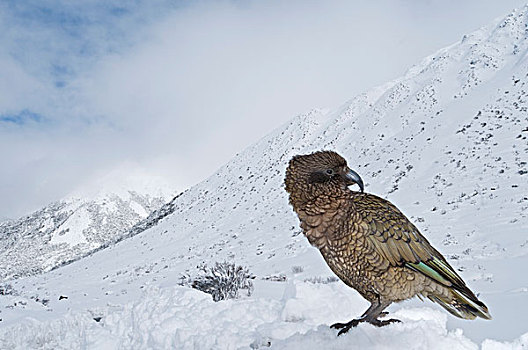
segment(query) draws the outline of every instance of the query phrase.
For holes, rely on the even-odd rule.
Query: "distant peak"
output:
[[[86,183],[71,193],[67,198],[81,198],[89,200],[96,200],[116,195],[122,198],[127,198],[134,194],[147,195],[155,197],[160,197],[167,200],[171,198],[177,191],[161,176],[153,174],[133,163],[124,163],[109,171],[95,178],[90,182]]]

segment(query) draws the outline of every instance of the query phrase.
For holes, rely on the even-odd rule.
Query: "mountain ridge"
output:
[[[151,211],[160,209],[165,201],[163,197],[153,197],[147,194],[140,194],[131,190],[126,196],[114,194],[98,195],[96,199],[81,199],[72,197],[51,203],[43,208],[16,220],[10,220],[0,223],[0,267],[0,281],[4,281],[37,274],[52,270],[77,260],[122,239],[129,229],[139,221],[148,216]]]

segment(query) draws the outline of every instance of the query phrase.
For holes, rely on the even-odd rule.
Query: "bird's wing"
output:
[[[466,288],[465,283],[444,258],[427,240],[418,230],[391,202],[370,194],[363,194],[353,199],[355,210],[359,215],[361,221],[360,225],[365,229],[367,239],[374,246],[376,251],[381,255],[393,266],[405,266],[422,273],[446,286],[455,286]]]

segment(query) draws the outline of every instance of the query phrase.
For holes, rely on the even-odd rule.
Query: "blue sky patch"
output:
[[[34,112],[27,109],[25,109],[17,113],[12,114],[8,113],[4,114],[0,114],[0,123],[3,123],[19,125],[25,125],[29,123],[40,123],[45,122],[46,118],[39,114]]]

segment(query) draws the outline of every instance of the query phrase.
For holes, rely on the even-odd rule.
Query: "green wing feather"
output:
[[[461,278],[446,261],[435,256],[433,256],[428,260],[417,263],[405,262],[404,265],[416,271],[418,271],[444,285],[449,286],[454,286],[465,287],[465,283]]]
[[[416,271],[420,272],[429,277],[447,286],[451,286],[452,284],[449,280],[444,277],[432,267],[427,264],[428,263],[422,262],[418,262],[420,263],[406,263],[405,265],[411,268]]]

